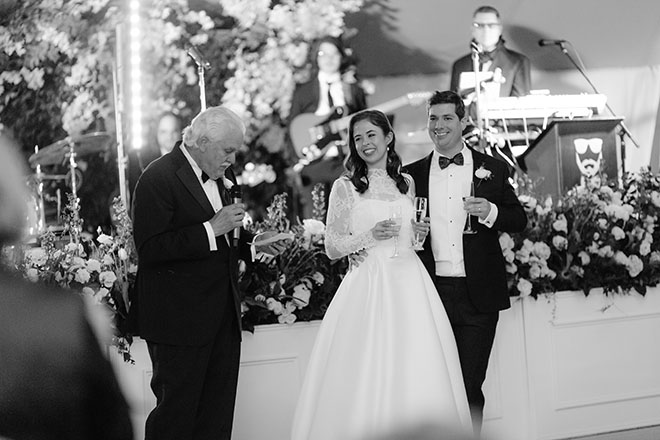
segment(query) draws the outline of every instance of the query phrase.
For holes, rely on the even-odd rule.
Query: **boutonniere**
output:
[[[475,177],[482,180],[487,180],[492,178],[492,172],[484,167],[483,163],[479,168],[475,170]]]
[[[226,177],[223,176],[222,178],[223,180],[223,184],[227,190],[231,190],[234,185],[234,184],[231,180]]]

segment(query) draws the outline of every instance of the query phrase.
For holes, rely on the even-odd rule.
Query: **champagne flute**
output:
[[[427,211],[428,199],[425,197],[415,197],[414,201],[415,215],[415,222],[421,222],[423,218],[427,215]],[[415,233],[413,241],[413,249],[418,251],[423,249],[423,239],[421,242],[419,237],[419,233]]]
[[[389,221],[393,222],[393,226],[400,229],[402,222],[402,213],[400,205],[392,205],[389,210],[390,212],[390,216]],[[394,252],[391,258],[397,257],[399,256],[398,249],[398,233],[394,238]]]
[[[463,201],[465,202],[472,199],[475,195],[474,186],[474,182],[471,180],[469,184],[469,190],[467,185],[465,185],[466,192],[469,192],[469,195],[463,197]],[[471,219],[472,216],[468,213],[467,217],[466,226],[464,230],[463,229],[463,234],[475,234],[477,231],[472,228]]]

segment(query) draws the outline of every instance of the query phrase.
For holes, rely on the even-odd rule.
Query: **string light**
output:
[[[131,122],[131,141],[133,149],[141,149],[143,145],[142,106],[141,44],[140,0],[129,0],[129,72],[131,92],[131,102],[130,106]]]

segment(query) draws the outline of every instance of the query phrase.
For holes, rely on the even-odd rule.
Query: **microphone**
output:
[[[481,45],[477,42],[473,40],[470,44],[472,52],[481,53],[483,52]]]
[[[231,187],[230,194],[233,204],[238,203],[242,203],[242,191],[239,184],[237,184]],[[240,226],[234,229],[232,239],[232,245],[237,248],[240,236]]]
[[[542,39],[538,41],[538,45],[542,47],[547,46],[556,45],[561,46],[566,43],[567,43],[567,40],[560,40],[546,39]]]
[[[198,49],[193,45],[189,45],[186,50],[189,55],[195,62],[199,67],[203,67],[204,69],[208,69],[211,67],[210,63],[206,60]]]

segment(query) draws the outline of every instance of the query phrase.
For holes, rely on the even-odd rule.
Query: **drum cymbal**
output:
[[[86,134],[67,137],[43,148],[28,158],[31,165],[52,165],[63,164],[68,160],[72,144],[74,152],[78,156],[83,156],[104,151],[109,147],[111,138],[109,134],[105,132],[96,132]]]

